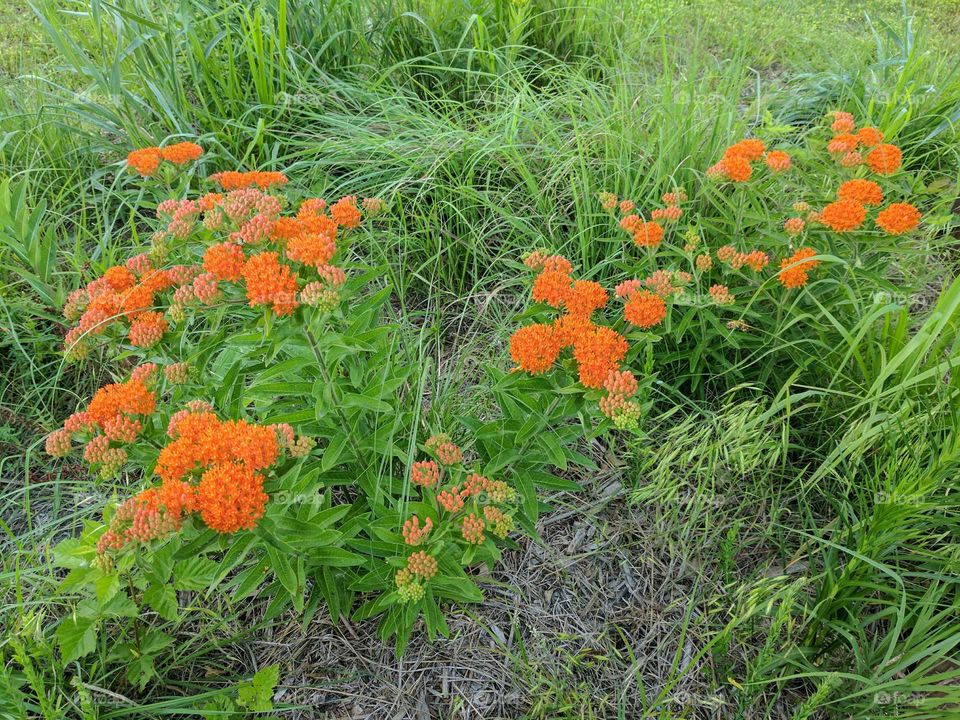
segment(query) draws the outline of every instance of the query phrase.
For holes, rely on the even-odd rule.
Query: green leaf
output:
[[[276,685],[279,679],[279,664],[274,664],[259,670],[250,680],[239,683],[237,701],[238,705],[252,712],[265,712],[273,709],[272,699]]]
[[[303,591],[305,586],[300,580],[302,573],[298,571],[303,560],[297,559],[298,567],[294,567],[289,555],[280,552],[271,545],[266,547],[273,571],[298,611],[302,610],[304,603]]]
[[[100,604],[105,604],[113,598],[120,588],[120,580],[117,574],[112,573],[110,574],[105,574],[96,580],[95,585],[95,590],[96,596]]]
[[[381,413],[392,413],[392,406],[387,403],[377,398],[371,397],[357,393],[348,393],[343,396],[341,403],[343,407],[350,408],[359,408]]]
[[[567,469],[567,459],[562,446],[555,436],[550,432],[545,432],[538,436],[539,443],[546,451],[552,463],[558,468],[563,469]]]
[[[175,591],[172,586],[165,584],[152,583],[145,591],[143,597],[144,602],[160,615],[161,618],[170,621],[174,621],[179,618],[178,603]]]
[[[56,631],[56,636],[64,663],[69,663],[89,653],[96,647],[96,620],[88,618],[73,616],[62,620]]]
[[[365,563],[365,558],[360,555],[341,548],[329,547],[318,547],[310,551],[309,556],[312,561],[319,565],[331,567],[345,567],[361,565]]]
[[[215,562],[205,557],[200,556],[189,559],[178,561],[175,565],[173,575],[175,588],[181,590],[205,590],[211,586],[216,575],[217,567]]]
[[[349,441],[349,434],[345,431],[340,431],[330,441],[325,450],[321,460],[321,471],[326,472],[333,468],[336,464],[342,453]]]

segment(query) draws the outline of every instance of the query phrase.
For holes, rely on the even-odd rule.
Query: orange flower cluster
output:
[[[816,267],[820,261],[811,259],[818,253],[812,248],[804,247],[796,250],[792,256],[781,260],[781,269],[778,275],[779,282],[788,289],[795,289],[805,286],[808,280],[808,272]]]
[[[804,230],[806,223],[801,217],[790,217],[784,223],[784,229],[787,234],[791,236],[797,236]]]
[[[103,275],[70,295],[64,307],[63,314],[66,320],[77,323],[68,331],[64,339],[64,350],[69,358],[82,357],[87,349],[85,338],[104,334],[114,323],[126,320],[132,321],[130,339],[136,346],[145,347],[158,341],[168,327],[157,318],[158,313],[149,312],[156,302],[156,295],[177,284],[175,278],[166,271],[152,269],[148,262],[137,256],[129,264],[136,272],[125,266],[114,266],[107,269]],[[142,316],[145,320],[133,331],[133,327]]]
[[[724,179],[740,183],[748,181],[752,175],[752,163],[763,157],[766,151],[766,146],[763,141],[754,138],[742,140],[726,149],[720,161],[708,169],[706,173],[709,178]],[[782,172],[790,167],[790,157],[782,151],[771,151],[768,155],[767,165],[775,172]]]
[[[265,469],[275,462],[279,454],[277,434],[273,428],[249,424],[245,420],[221,421],[211,411],[199,410],[189,412],[176,418],[176,422],[168,431],[173,440],[160,451],[155,472],[164,482],[182,479],[200,469],[208,469],[216,465],[243,464],[254,470]]]
[[[552,367],[563,350],[570,348],[577,363],[580,382],[587,387],[599,388],[610,369],[615,371],[626,354],[628,347],[626,339],[608,327],[596,325],[591,318],[593,313],[604,308],[608,300],[608,292],[595,282],[570,279],[571,265],[565,258],[537,252],[525,258],[525,264],[540,271],[533,284],[531,295],[534,300],[566,311],[551,324],[534,324],[517,329],[510,339],[510,354],[519,369],[535,374],[543,373]]]
[[[361,221],[361,213],[356,204],[357,200],[356,196],[345,196],[330,207],[330,216],[337,224],[346,228],[351,229],[358,227]]]
[[[143,177],[152,176],[164,160],[174,165],[183,165],[199,158],[203,153],[203,148],[193,142],[182,142],[164,147],[147,147],[131,151],[127,157],[127,164],[130,169]]]
[[[770,169],[776,173],[784,172],[790,169],[791,165],[791,161],[790,157],[786,152],[776,150],[766,153],[765,162]]]
[[[417,546],[422,544],[433,528],[433,521],[428,517],[421,527],[418,516],[414,515],[403,523],[402,533],[405,543],[412,546]]]
[[[160,312],[147,312],[141,314],[132,322],[128,331],[128,337],[132,345],[142,348],[149,348],[158,343],[170,325]]]
[[[485,525],[483,519],[474,514],[468,514],[462,519],[461,530],[464,540],[471,544],[482,544],[486,538],[484,533]]]
[[[719,305],[728,305],[734,303],[734,296],[730,293],[729,289],[726,285],[716,284],[710,287],[708,291],[709,294],[715,303]]]
[[[226,242],[208,247],[203,257],[203,267],[206,272],[212,274],[216,280],[235,282],[240,280],[246,260],[242,247],[234,243]]]
[[[624,306],[624,316],[628,322],[642,329],[649,329],[658,325],[665,319],[667,311],[665,302],[658,294],[645,290],[639,290],[629,295]]]
[[[264,477],[256,472],[272,465],[279,455],[277,431],[271,427],[251,425],[242,420],[222,422],[202,403],[191,403],[190,407],[171,418],[169,434],[174,439],[160,451],[156,468],[161,484],[143,491],[120,506],[109,529],[100,540],[100,552],[120,549],[130,542],[144,542],[176,531],[189,513],[197,512],[208,527],[223,533],[252,528],[264,512],[268,498],[263,489]],[[106,428],[140,426],[138,422],[121,413],[146,414],[153,411],[153,394],[146,391],[141,380],[132,380],[124,385],[104,387],[85,412],[82,423],[88,426],[101,425]],[[96,436],[88,445],[86,454],[92,462],[108,463],[116,459],[119,448],[110,448],[110,433]],[[102,418],[111,413],[117,413],[105,422]]]
[[[610,371],[603,386],[607,393],[599,402],[601,412],[613,421],[616,426],[621,429],[637,427],[641,413],[641,408],[638,402],[631,399],[638,389],[638,384],[634,375],[629,371]]]
[[[214,465],[204,472],[196,489],[196,508],[205,524],[215,531],[227,534],[243,529],[252,529],[264,513],[266,504],[269,498],[263,490],[263,476],[254,472],[253,468],[245,462],[228,462]]]
[[[188,483],[179,482],[149,488],[130,498],[119,506],[113,516],[109,527],[98,539],[97,552],[101,554],[111,550],[117,551],[132,543],[145,543],[171,534],[180,529],[185,518],[195,510],[195,495],[192,487]]]
[[[866,161],[870,168],[876,173],[880,175],[889,175],[894,173],[902,165],[902,151],[897,147],[890,144],[880,144],[873,149],[866,157]]]
[[[872,148],[865,158],[867,165],[876,173],[882,175],[892,174],[901,166],[902,154],[898,147],[888,144],[883,144],[883,133],[872,127],[864,127],[857,131],[854,119],[850,113],[835,110],[833,125],[834,137],[828,142],[827,149],[843,167],[854,167],[863,162],[864,158],[859,151],[859,147]]]
[[[879,213],[876,218],[876,224],[889,234],[898,235],[908,232],[918,227],[922,215],[913,205],[906,203],[893,203]]]
[[[837,191],[837,197],[841,200],[856,202],[868,206],[875,206],[882,203],[884,196],[881,187],[876,183],[872,181],[864,179],[852,179],[841,184]]]
[[[85,410],[72,414],[65,422],[62,428],[48,436],[45,446],[48,453],[55,457],[62,457],[70,453],[72,436],[81,433],[90,436],[84,451],[84,457],[87,462],[98,467],[101,475],[108,477],[118,472],[127,460],[126,450],[111,446],[112,442],[133,443],[144,428],[141,417],[152,414],[156,404],[156,394],[148,388],[143,371],[139,377],[134,377],[123,383],[108,384],[97,391]]]
[[[431,461],[419,461],[414,463],[411,468],[411,482],[416,485],[424,487],[433,487],[440,483],[440,469],[436,462]]]
[[[274,252],[263,252],[249,258],[244,265],[242,273],[246,286],[246,293],[250,306],[269,305],[278,316],[291,314],[298,305],[297,296],[297,275],[287,266],[280,263],[278,254]]]
[[[288,178],[282,172],[258,171],[241,172],[237,171],[224,171],[210,176],[210,180],[217,184],[224,190],[234,190],[255,187],[263,189],[273,186],[282,186],[288,182]]]
[[[825,206],[821,212],[819,221],[836,232],[841,233],[857,229],[862,225],[866,217],[866,209],[860,202],[853,200],[839,200]]]
[[[180,142],[160,149],[161,158],[176,165],[182,165],[199,159],[203,153],[202,147],[195,143],[191,142]]]
[[[451,466],[459,464],[463,461],[463,454],[461,449],[451,441],[450,437],[445,433],[441,433],[432,436],[426,441],[425,446],[428,451],[432,453],[443,466]]]

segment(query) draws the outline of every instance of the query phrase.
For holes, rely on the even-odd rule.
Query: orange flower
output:
[[[65,429],[60,429],[47,436],[45,443],[45,452],[53,457],[64,457],[69,454],[71,447],[71,435],[69,431]]]
[[[196,404],[187,411],[182,411],[171,417],[167,433],[174,440],[160,451],[155,471],[164,481],[179,480],[199,466],[206,469],[218,464],[244,464],[254,471],[268,467],[276,461],[279,451],[276,432],[269,426],[251,425],[242,420],[222,422],[202,404]]]
[[[865,147],[873,147],[879,144],[883,141],[883,133],[875,128],[871,127],[863,127],[857,133],[857,137],[861,145]]]
[[[356,205],[356,196],[345,196],[330,207],[330,214],[333,220],[341,226],[351,229],[359,226],[361,219],[361,215],[359,210]]]
[[[711,255],[708,253],[704,253],[697,256],[695,260],[695,266],[698,271],[703,272],[710,270],[713,266],[713,261]]]
[[[879,205],[883,200],[883,191],[877,183],[863,179],[853,179],[842,183],[837,192],[837,197],[842,200],[856,201],[865,205],[872,206]]]
[[[625,231],[629,233],[633,233],[641,221],[638,215],[634,214],[624,216],[620,221],[620,227]]]
[[[538,275],[533,284],[531,294],[534,301],[545,303],[556,308],[560,308],[566,303],[571,291],[571,280],[567,273],[556,270],[545,270]]]
[[[670,205],[666,207],[653,210],[651,214],[651,219],[655,221],[665,220],[673,223],[681,218],[683,214],[683,210],[679,207],[675,205]]]
[[[767,153],[765,160],[768,167],[774,172],[778,173],[788,170],[791,166],[791,160],[788,154],[782,151],[775,150]]]
[[[888,175],[893,173],[901,166],[902,160],[902,151],[897,147],[890,144],[879,144],[866,157],[866,162],[875,173],[883,175]]]
[[[464,507],[464,497],[457,485],[448,490],[442,491],[437,495],[437,500],[446,511],[451,513],[456,512]]]
[[[440,480],[440,469],[436,462],[431,460],[414,462],[411,468],[411,482],[417,485],[425,487],[432,487],[437,485]]]
[[[764,252],[756,250],[749,253],[744,256],[744,263],[755,272],[759,272],[769,264],[769,256]]]
[[[807,259],[813,257],[818,253],[813,248],[806,247],[797,249],[791,257],[783,259],[780,265],[781,269],[778,275],[778,280],[785,288],[792,289],[803,287],[808,282],[808,272],[818,265],[820,261]]]
[[[573,268],[571,262],[563,256],[558,254],[553,254],[542,259],[542,270],[547,271],[558,272],[566,274],[570,274]]]
[[[438,564],[435,558],[429,555],[424,551],[419,551],[410,555],[407,562],[407,571],[412,574],[422,577],[424,580],[428,580],[435,575],[438,569]]]
[[[855,129],[855,124],[853,115],[847,112],[841,111],[833,111],[834,121],[831,126],[833,131],[837,134],[850,133]]]
[[[879,213],[876,218],[876,224],[888,233],[894,235],[899,235],[911,231],[917,227],[921,218],[921,214],[913,205],[905,203],[893,203]]]
[[[625,298],[642,287],[642,281],[638,279],[631,279],[619,283],[615,288],[614,292],[617,298]]]
[[[463,518],[461,529],[463,538],[470,544],[480,544],[484,542],[485,538],[484,530],[485,526],[484,520],[474,514],[469,514]]]
[[[253,471],[251,467],[243,463],[225,463],[215,465],[204,473],[196,489],[196,505],[201,517],[207,526],[220,533],[232,533],[242,529],[252,529],[263,515],[269,498],[263,490],[263,477]]]
[[[595,326],[587,317],[568,314],[565,314],[555,320],[552,327],[558,348],[557,353],[561,349],[574,346],[580,338],[593,331]]]
[[[841,166],[849,168],[859,166],[863,161],[863,157],[859,152],[851,151],[844,154],[839,161]]]
[[[185,483],[170,483],[157,487],[147,488],[123,503],[118,507],[111,521],[109,529],[100,537],[97,547],[97,553],[104,553],[109,550],[121,550],[125,545],[136,542],[144,543],[170,534],[179,530],[186,515],[195,510],[195,489]]]
[[[108,422],[122,415],[149,415],[155,410],[156,395],[149,390],[144,381],[139,379],[131,379],[125,383],[105,385],[95,393],[86,410],[81,416],[84,424],[93,425],[103,429]]]
[[[639,247],[656,247],[661,243],[664,232],[662,226],[655,222],[641,222],[636,225],[634,232],[634,242]]]
[[[440,433],[430,437],[425,443],[425,447],[436,456],[440,463],[445,466],[450,466],[458,464],[463,461],[463,454],[461,449],[451,441],[450,437],[445,433]]]
[[[600,388],[611,370],[616,370],[628,350],[628,344],[625,338],[610,328],[601,326],[592,328],[584,333],[575,341],[573,355],[578,364],[580,382],[586,387]]]
[[[204,269],[218,280],[235,282],[240,279],[246,259],[243,250],[238,244],[228,242],[209,247],[204,253],[203,262]]]
[[[197,159],[202,155],[203,151],[202,147],[192,142],[181,142],[165,147],[160,150],[161,157],[165,160],[177,165],[181,165]]]
[[[749,162],[757,160],[761,157],[766,149],[765,142],[755,138],[750,138],[742,140],[728,148],[724,154],[724,159],[736,156],[744,158]]]
[[[317,267],[326,265],[332,258],[336,251],[336,245],[331,234],[327,233],[301,233],[290,239],[287,245],[287,255],[292,260]]]
[[[278,256],[276,252],[265,252],[253,256],[245,263],[242,274],[246,284],[246,294],[251,307],[270,304],[278,316],[291,314],[298,304],[296,299],[297,285],[297,275],[286,266],[279,263]]]
[[[148,147],[131,151],[127,157],[127,161],[128,167],[132,169],[144,177],[152,175],[157,169],[162,159],[159,148],[155,147]]]
[[[118,442],[130,443],[134,441],[142,430],[142,423],[138,420],[121,415],[119,415],[106,421],[103,426],[104,434],[108,439]]]
[[[611,394],[617,394],[629,397],[635,394],[638,388],[638,383],[633,373],[628,370],[624,371],[620,371],[612,370],[608,375],[603,385],[604,389]]]
[[[566,306],[570,314],[588,317],[596,310],[603,308],[607,303],[608,295],[605,289],[596,282],[583,280],[577,280],[573,285],[566,299]]]
[[[749,161],[746,156],[734,154],[723,158],[719,166],[720,172],[728,179],[735,182],[745,182],[749,180],[752,174],[752,169]]]
[[[866,209],[861,203],[854,200],[839,200],[826,206],[821,213],[820,221],[836,232],[844,232],[856,229],[861,226],[866,216]]]
[[[510,339],[510,356],[520,369],[533,374],[540,374],[549,369],[557,359],[560,349],[560,341],[552,326],[540,324],[534,324],[517,329]]]
[[[145,312],[140,315],[132,322],[128,331],[128,338],[135,347],[148,348],[158,343],[170,325],[160,312]]]
[[[736,248],[732,245],[725,245],[717,250],[717,257],[721,262],[730,263],[737,255]]]
[[[627,199],[625,199],[619,203],[619,209],[622,214],[627,214],[633,211],[635,207],[634,201]]]
[[[246,172],[230,171],[225,171],[210,176],[210,180],[218,184],[225,190],[234,190],[253,187],[264,189],[274,185],[284,185],[289,181],[284,174],[279,172],[255,171]]]
[[[412,546],[418,546],[426,539],[433,527],[433,521],[428,517],[422,527],[419,523],[419,518],[415,515],[405,521],[402,529],[402,533],[405,543]]]
[[[806,223],[802,218],[796,217],[791,217],[786,220],[784,224],[784,229],[788,235],[795,236],[802,232]]]
[[[715,284],[710,287],[708,292],[716,304],[723,305],[732,304],[734,301],[734,297],[729,291],[727,286],[719,284]]]
[[[136,282],[136,278],[130,270],[123,266],[112,266],[105,271],[102,277],[113,290],[120,292],[133,286]]]
[[[631,295],[624,306],[624,315],[627,321],[634,325],[643,329],[648,329],[661,323],[666,318],[666,305],[663,299],[654,293],[645,290],[641,290]]]
[[[840,154],[855,151],[859,143],[859,139],[856,135],[848,134],[840,134],[835,137],[828,143],[827,148],[828,152],[835,154]]]
[[[219,293],[219,287],[215,275],[211,273],[203,273],[194,278],[191,289],[193,296],[198,300],[205,305],[211,305],[218,299]],[[179,301],[181,295],[186,295],[185,288],[180,288],[174,295],[174,300]],[[190,299],[185,296],[184,300]]]

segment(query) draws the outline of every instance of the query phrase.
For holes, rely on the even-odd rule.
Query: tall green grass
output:
[[[1,613],[12,640],[0,648],[0,698],[24,698],[30,714],[52,717],[86,712],[69,678],[108,688],[117,679],[101,666],[61,668],[44,627],[60,608],[47,551],[90,513],[80,499],[110,493],[71,468],[50,473],[37,453],[39,439],[102,380],[97,361],[77,370],[61,363],[57,310],[66,293],[136,247],[140,193],[122,172],[122,158],[133,145],[197,136],[209,151],[198,173],[231,167],[284,169],[307,194],[332,195],[347,190],[392,198],[390,227],[358,250],[388,267],[404,320],[430,329],[423,353],[450,371],[434,388],[433,411],[451,416],[484,402],[478,364],[503,359],[502,339],[524,291],[516,265],[523,251],[544,246],[563,252],[599,277],[619,271],[621,241],[594,199],[604,189],[648,203],[675,184],[685,185],[705,212],[723,213],[720,200],[694,192],[722,148],[751,129],[800,134],[832,107],[851,105],[895,132],[920,179],[915,192],[941,193],[960,165],[955,127],[960,115],[960,76],[955,59],[891,3],[795,3],[793,15],[770,3],[633,3],[317,1],[242,4],[218,0],[159,4],[140,0],[76,3],[39,0],[34,11],[58,58],[55,79],[28,80],[0,94],[0,272],[6,285],[0,295],[0,405],[14,420],[0,419],[0,429],[15,439],[4,452],[0,474],[31,479],[6,485],[0,495],[4,554],[0,571]],[[782,698],[796,699],[795,717],[943,716],[958,699],[957,549],[957,333],[960,292],[949,267],[941,278],[910,271],[915,312],[839,282],[830,291],[845,294],[805,343],[754,356],[719,353],[695,368],[707,390],[695,395],[679,361],[660,370],[650,439],[620,448],[639,484],[634,499],[660,512],[675,553],[706,568],[698,607],[713,623],[714,684],[731,692],[739,717],[763,717]],[[183,660],[171,687],[184,694],[211,690],[204,676],[261,628],[239,628],[235,610],[167,661]],[[116,715],[160,715],[190,709],[161,686]],[[539,703],[543,716],[571,700],[543,668],[532,668],[532,685],[549,688]],[[925,253],[952,257],[950,238],[935,237]],[[667,717],[658,691],[650,690],[649,715]],[[589,703],[589,693],[576,689],[573,704]]]

